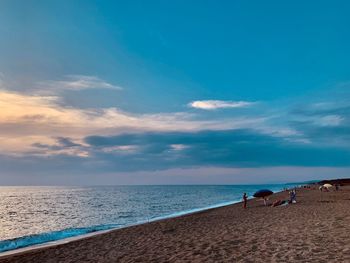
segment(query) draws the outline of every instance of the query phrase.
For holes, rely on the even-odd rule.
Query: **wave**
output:
[[[4,252],[12,250],[26,247],[45,243],[64,239],[100,231],[112,229],[118,227],[118,225],[101,225],[99,226],[86,227],[78,228],[74,228],[57,231],[54,231],[40,234],[36,234],[17,238],[8,240],[0,241],[0,252]]]

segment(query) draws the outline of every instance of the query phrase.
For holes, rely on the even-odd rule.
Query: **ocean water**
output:
[[[85,187],[0,187],[0,252],[11,250],[28,246],[85,234],[97,231],[123,227],[179,215],[213,207],[234,203],[240,201],[243,193],[247,192],[250,196],[256,191],[263,188],[267,188],[273,191],[278,191],[284,188],[294,186],[291,184],[286,185],[204,185],[198,186],[194,185],[184,186],[107,186]]]

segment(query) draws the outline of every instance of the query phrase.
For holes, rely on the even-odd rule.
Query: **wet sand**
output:
[[[112,231],[110,232],[50,247],[42,248],[0,258],[0,263],[11,262],[15,263],[38,262],[42,263],[51,262],[200,262],[350,262],[350,186],[346,186],[337,192],[322,192],[318,190],[306,189],[297,190],[297,204],[275,207],[265,207],[261,201],[249,200],[247,209],[242,209],[242,204],[238,204],[217,208],[183,216]],[[289,198],[286,191],[272,196],[269,201],[271,203],[276,200]]]

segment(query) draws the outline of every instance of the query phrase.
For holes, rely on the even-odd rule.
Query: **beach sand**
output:
[[[326,192],[322,193],[318,190],[306,189],[297,190],[297,204],[275,207],[264,207],[262,202],[254,199],[248,201],[248,209],[243,209],[242,204],[238,204],[217,208],[183,216],[112,231],[107,233],[94,236],[51,247],[43,248],[0,258],[0,262],[24,263],[29,262],[139,262],[350,262],[350,187],[346,186],[337,192]],[[277,199],[288,199],[288,192],[274,194],[269,200],[270,204]]]

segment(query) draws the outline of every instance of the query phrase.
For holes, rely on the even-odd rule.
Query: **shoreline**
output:
[[[57,246],[80,240],[91,237],[105,234],[111,232],[143,225],[155,222],[157,222],[169,219],[180,218],[180,217],[194,214],[207,211],[214,209],[241,203],[243,201],[233,201],[229,202],[226,202],[206,207],[188,210],[174,213],[169,215],[157,217],[150,219],[151,220],[137,222],[133,224],[102,230],[95,231],[80,235],[50,241],[31,245],[14,249],[3,251],[5,252],[0,252],[0,261],[4,257],[6,257],[24,253],[40,249],[43,249]]]
[[[137,226],[168,219],[181,217],[182,216],[189,215],[213,209],[241,203],[243,201],[240,199],[236,199],[236,200],[219,203],[200,208],[196,208],[183,211],[176,212],[163,216],[159,216],[149,219],[144,220],[137,222],[128,224],[118,227],[113,227],[95,231],[88,232],[83,234],[74,235],[66,238],[57,239],[41,242],[19,247],[14,249],[11,249],[0,252],[0,258],[10,255],[14,255],[18,253],[54,246],[78,240],[108,232]],[[294,185],[300,187],[304,183],[291,183],[290,182],[290,186]],[[274,192],[276,194],[282,192],[284,188],[281,188]],[[99,225],[95,226],[91,226],[91,228],[96,227],[104,227],[104,225]],[[25,236],[17,238],[19,240],[31,236]],[[53,232],[46,233],[38,234],[38,236],[44,234],[49,234]],[[289,185],[289,184],[281,184],[281,187],[284,186]],[[67,229],[56,232],[63,232]],[[252,196],[249,200],[254,199]]]
[[[255,199],[249,199],[247,209],[242,208],[241,202],[229,205],[204,210],[174,217],[122,228],[92,233],[67,240],[61,240],[52,244],[43,244],[38,247],[28,247],[20,251],[16,250],[5,252],[0,256],[0,263],[53,262],[182,262],[261,262],[265,261],[282,262],[316,262],[343,262],[350,259],[350,238],[347,234],[350,230],[350,212],[348,208],[350,197],[350,186],[343,186],[340,191],[335,192],[322,193],[315,187],[309,189],[302,187],[297,190],[297,204],[275,207],[266,207]],[[282,191],[272,195],[269,202],[288,198],[288,192]]]
[[[96,231],[84,234],[70,237],[32,245],[27,246],[11,250],[0,252],[0,263],[2,259],[7,259],[13,257],[20,256],[24,254],[62,246],[75,242],[106,234],[113,233],[123,230],[130,229],[137,227],[141,227],[148,224],[153,223],[160,223],[167,220],[172,219],[179,219],[179,218],[198,214],[203,213],[222,208],[229,206],[241,204],[243,202],[240,200],[234,200],[236,201],[231,201],[212,205],[207,207],[188,210],[174,213],[169,215],[157,217],[151,219],[120,227],[103,230]],[[273,194],[274,196],[283,192],[283,189],[281,189]],[[257,200],[257,198],[252,197],[248,201]]]

